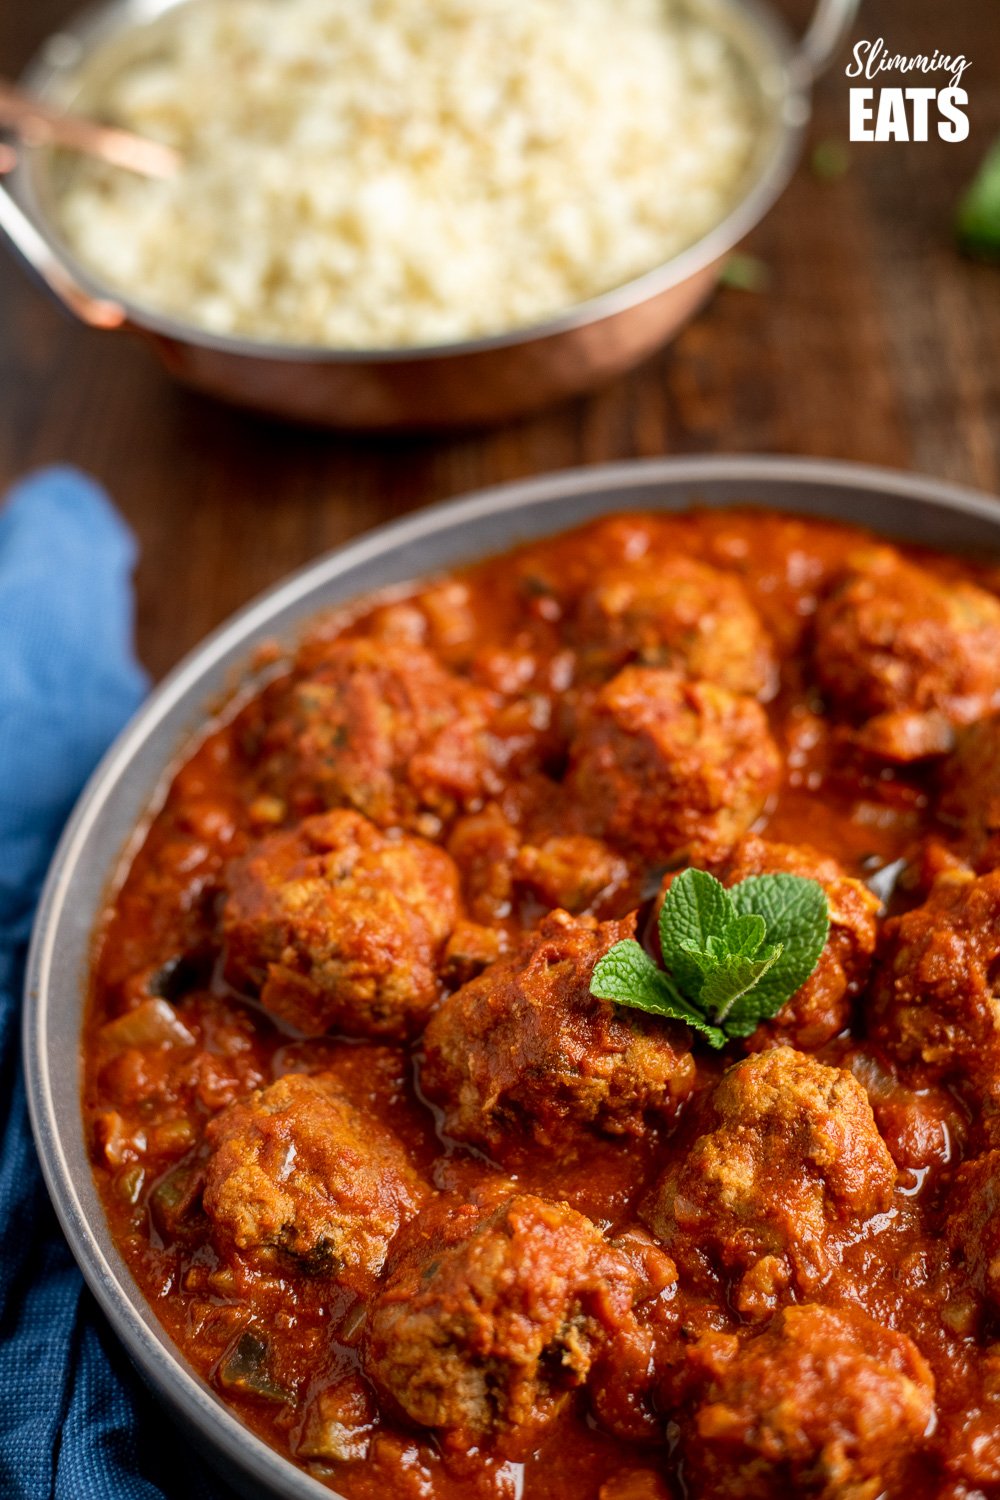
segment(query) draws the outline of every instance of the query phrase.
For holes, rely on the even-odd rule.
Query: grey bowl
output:
[[[255,645],[268,638],[292,642],[312,614],[353,596],[503,551],[517,542],[556,532],[606,512],[751,503],[858,523],[912,543],[1000,555],[1000,502],[984,494],[910,475],[854,465],[791,458],[730,456],[669,459],[569,472],[492,489],[433,508],[370,533],[295,574],[234,617],[175,669],[116,741],[90,780],[62,837],[43,892],[29,959],[25,1004],[25,1059],[32,1123],[46,1181],[66,1237],[97,1300],[137,1367],[173,1416],[240,1493],[290,1500],[329,1500],[331,1491],[289,1463],[243,1426],[169,1342],[111,1240],[88,1162],[81,1120],[80,1022],[92,932],[102,901],[136,826],[156,804],[176,755],[246,668]]]

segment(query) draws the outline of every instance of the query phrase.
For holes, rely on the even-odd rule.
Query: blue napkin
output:
[[[135,542],[98,486],[73,470],[58,468],[41,472],[17,486],[0,510],[0,1296],[0,1495],[9,1500],[217,1500],[224,1492],[182,1442],[128,1365],[81,1280],[47,1199],[30,1134],[20,1062],[19,1014],[24,955],[39,887],[59,832],[89,772],[146,691],[146,679],[131,650]]]

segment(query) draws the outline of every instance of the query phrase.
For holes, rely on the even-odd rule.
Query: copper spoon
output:
[[[0,129],[9,129],[26,145],[53,145],[94,157],[144,176],[164,179],[174,176],[180,169],[183,160],[178,152],[162,144],[120,129],[106,126],[80,116],[64,113],[40,102],[4,80],[0,79]]]

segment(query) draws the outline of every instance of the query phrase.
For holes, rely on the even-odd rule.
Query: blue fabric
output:
[[[43,471],[18,485],[0,509],[0,1132],[0,1497],[8,1500],[216,1500],[222,1494],[135,1377],[84,1286],[49,1206],[31,1139],[20,1062],[19,1012],[24,955],[39,887],[63,823],[95,762],[145,693],[146,680],[132,653],[132,577],[136,545],[103,492],[81,474],[61,468]]]

